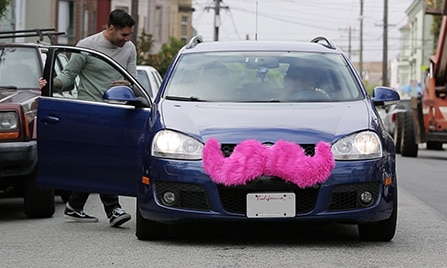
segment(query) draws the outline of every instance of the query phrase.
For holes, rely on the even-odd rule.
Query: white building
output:
[[[408,17],[408,24],[400,29],[401,34],[400,41],[401,46],[400,50],[399,65],[399,76],[398,80],[401,86],[417,83],[423,83],[423,79],[425,76],[425,72],[429,64],[429,57],[434,54],[435,50],[434,38],[431,32],[431,30],[433,19],[433,15],[427,14],[425,12],[425,1],[421,0],[414,0],[405,12]]]

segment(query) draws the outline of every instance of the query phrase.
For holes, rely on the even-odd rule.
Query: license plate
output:
[[[246,212],[248,218],[278,218],[295,217],[295,193],[251,193],[246,196],[247,205]]]

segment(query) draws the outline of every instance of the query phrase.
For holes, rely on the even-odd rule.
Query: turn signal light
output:
[[[392,181],[391,177],[387,177],[386,179],[385,177],[384,185],[387,186],[391,185],[392,183]]]
[[[148,185],[150,185],[150,178],[145,176],[143,176],[142,179],[142,183]]]
[[[0,139],[5,139],[3,140],[12,139],[16,139],[20,137],[20,133],[18,132],[7,132],[3,133],[0,133]]]

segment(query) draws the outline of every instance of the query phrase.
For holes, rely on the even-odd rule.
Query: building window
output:
[[[58,24],[58,30],[66,33],[66,35],[58,37],[58,42],[62,44],[72,44],[75,40],[75,10],[75,5],[74,1],[59,1]]]
[[[121,9],[127,12],[128,14],[129,12],[129,7],[127,6],[119,6],[119,5],[114,8],[116,9]]]
[[[186,41],[190,38],[188,38],[188,33],[189,17],[187,16],[182,16],[181,19],[181,40]]]
[[[84,8],[83,21],[82,38],[87,37],[89,34],[89,12],[86,8],[85,10]]]
[[[154,40],[158,40],[158,41],[162,40],[162,7],[160,6],[156,6],[155,10],[154,27]]]

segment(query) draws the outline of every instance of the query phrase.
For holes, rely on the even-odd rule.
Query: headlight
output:
[[[332,152],[336,160],[349,160],[368,159],[372,159],[382,157],[382,147],[381,142],[377,134],[373,132],[367,131],[354,134],[345,137],[339,140],[332,145]]]
[[[17,130],[18,128],[18,116],[16,112],[4,112],[0,113],[0,131],[4,131]]]
[[[202,154],[203,144],[195,139],[191,137],[174,131],[168,130],[164,130],[157,133],[154,138],[151,152],[152,156],[159,157],[176,159],[195,160],[199,160],[202,158]]]

